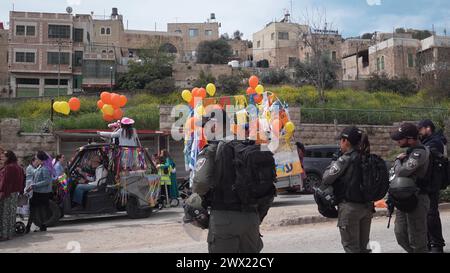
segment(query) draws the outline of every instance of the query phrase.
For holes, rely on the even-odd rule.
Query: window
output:
[[[333,51],[332,54],[332,61],[335,62],[337,61],[337,55],[336,51]]]
[[[33,52],[16,52],[15,57],[15,62],[18,63],[35,63],[35,53]]]
[[[381,58],[381,70],[384,70],[385,68],[385,60],[383,55]]]
[[[77,42],[83,42],[83,38],[84,30],[82,29],[75,28],[74,31],[74,41]]]
[[[106,28],[106,35],[111,35],[111,28],[107,27],[109,28]]]
[[[58,85],[58,79],[45,79],[45,85]],[[60,79],[60,85],[68,85],[68,80],[66,79]]]
[[[408,53],[408,66],[409,68],[413,68],[414,66],[414,55],[412,53]]]
[[[381,69],[381,63],[380,58],[377,58],[377,71],[380,71]]]
[[[279,40],[289,40],[289,33],[287,32],[279,32],[278,35]]]
[[[35,36],[35,26],[26,26],[26,36]]]
[[[212,36],[212,30],[205,30],[205,36]]]
[[[261,46],[261,41],[257,41],[257,48],[260,48]]]
[[[192,37],[197,37],[199,32],[198,29],[189,29],[189,36]]]
[[[49,23],[48,28],[49,26],[48,33],[48,38],[49,38],[70,39],[71,35],[71,27],[66,25],[50,25]]]
[[[271,33],[271,40],[274,40],[275,38],[275,33]]]
[[[87,40],[89,44],[90,42],[90,34],[91,33],[87,32]]]
[[[16,36],[24,36],[25,34],[25,26],[21,25],[17,25],[16,28]]]
[[[181,34],[182,32],[182,31],[178,29],[174,31],[176,32],[174,33],[178,33]]]
[[[99,34],[104,35],[105,35],[106,31],[104,27],[101,28],[101,33]]]
[[[65,65],[69,65],[70,63],[70,53],[64,52],[58,53],[60,52],[48,52],[47,55],[47,63],[50,65],[60,64]],[[60,58],[59,56],[60,53]]]
[[[17,84],[30,85],[39,85],[39,79],[27,78],[17,78],[16,81]]]
[[[80,67],[82,66],[83,58],[83,51],[75,51],[73,57],[73,66],[76,67]]]

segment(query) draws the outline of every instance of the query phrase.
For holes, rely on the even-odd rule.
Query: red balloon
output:
[[[73,97],[69,100],[68,104],[69,102],[69,106],[71,110],[72,111],[78,111],[80,108],[81,104],[79,99],[74,97]]]
[[[115,120],[114,117],[109,115],[103,114],[103,119],[108,122],[110,122],[114,120]]]
[[[260,104],[262,102],[263,98],[261,95],[258,94],[254,96],[254,102],[258,104]]]
[[[127,100],[128,101],[126,96],[122,95],[120,95],[120,102],[119,107],[123,107],[127,104]]]
[[[114,110],[113,118],[116,120],[118,120],[122,118],[123,116],[123,111],[119,108]]]
[[[102,92],[100,97],[104,104],[112,104],[111,97],[111,93],[107,92]]]
[[[252,95],[256,93],[255,89],[251,87],[249,87],[246,92],[248,96],[249,95]]]
[[[199,92],[199,96],[204,99],[205,97],[206,99],[207,93],[205,88],[200,88],[198,92]]]
[[[120,95],[114,93],[114,94],[111,95],[111,104],[114,106],[120,107]]]
[[[257,87],[259,83],[259,81],[258,77],[255,76],[251,76],[249,79],[249,86],[253,88],[253,89]]]
[[[97,103],[98,108],[101,110],[105,104],[104,104],[102,100],[98,100]]]

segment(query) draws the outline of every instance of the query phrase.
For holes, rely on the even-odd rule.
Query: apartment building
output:
[[[4,26],[2,22],[0,22],[0,97],[7,97],[10,95],[9,92],[9,86],[8,81],[9,83],[8,64],[8,43],[9,31],[5,29],[4,30]]]

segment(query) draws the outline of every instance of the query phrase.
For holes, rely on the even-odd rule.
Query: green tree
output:
[[[233,75],[220,75],[218,78],[218,87],[224,92],[231,95],[237,94],[240,89],[242,86],[242,80],[239,76]]]
[[[145,89],[152,85],[152,83],[157,83],[160,87],[162,83],[167,83],[170,88],[170,78],[172,75],[172,66],[176,56],[161,49],[160,45],[152,44],[147,48],[139,50],[138,53],[139,59],[136,61],[131,61],[128,65],[128,72],[119,77],[119,84],[120,88],[130,90]],[[159,93],[155,90],[156,93]]]
[[[197,49],[197,63],[208,64],[227,64],[229,60],[232,55],[232,50],[230,45],[223,39],[211,41],[204,41],[200,43]]]
[[[323,103],[325,98],[324,90],[333,88],[336,81],[337,75],[336,76],[337,67],[336,63],[332,62],[332,61],[328,54],[324,54],[319,56],[317,55],[313,56],[311,62],[297,62],[295,66],[295,76],[297,83],[302,85],[307,84],[314,85],[319,92],[319,97]]]

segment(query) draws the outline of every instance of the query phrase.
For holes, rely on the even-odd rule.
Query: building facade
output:
[[[398,78],[419,79],[419,74],[416,65],[416,56],[421,47],[421,43],[419,40],[406,38],[392,38],[374,45],[369,48],[369,54],[370,72],[374,74],[381,75],[383,74],[390,78]]]
[[[9,31],[3,28],[3,24],[1,22],[0,25],[0,97],[10,97],[9,90],[10,92],[9,85],[8,61],[8,43]]]

